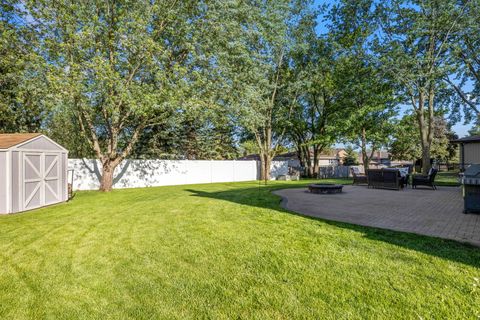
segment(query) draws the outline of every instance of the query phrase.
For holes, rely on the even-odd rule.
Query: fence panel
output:
[[[336,178],[348,178],[350,175],[350,167],[348,166],[337,166],[331,165],[333,166],[320,166],[319,169],[319,179]]]
[[[129,188],[176,185],[203,183],[249,181],[256,180],[259,176],[259,168],[257,161],[213,160],[125,160],[115,169],[114,180],[114,188]],[[74,181],[73,190],[95,190],[99,188],[99,183],[101,175],[101,165],[100,161],[91,159],[69,159],[69,168],[74,170]],[[271,168],[271,174],[273,180],[279,175],[288,173],[288,161],[273,161]]]

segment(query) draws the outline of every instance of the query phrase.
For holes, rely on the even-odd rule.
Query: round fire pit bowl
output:
[[[343,185],[333,184],[311,184],[308,186],[308,190],[312,193],[317,194],[330,194],[341,193],[343,188]]]

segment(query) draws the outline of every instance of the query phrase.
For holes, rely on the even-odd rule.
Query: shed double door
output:
[[[27,210],[59,202],[61,201],[60,172],[60,155],[52,153],[23,153],[22,161],[23,179],[23,186],[22,199],[23,209]]]

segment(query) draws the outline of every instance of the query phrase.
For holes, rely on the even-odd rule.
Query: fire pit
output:
[[[330,194],[341,193],[343,188],[343,185],[333,184],[311,184],[307,187],[311,193],[320,194]]]

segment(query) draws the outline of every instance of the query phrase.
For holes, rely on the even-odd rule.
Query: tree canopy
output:
[[[367,168],[373,151],[388,146],[396,157],[414,160],[422,158],[425,172],[432,158],[446,159],[452,151],[447,150],[451,122],[477,120],[480,97],[479,21],[480,0],[453,1],[445,0],[412,1],[408,0],[340,0],[317,7],[314,0],[244,1],[233,0],[139,1],[124,0],[88,1],[4,0],[0,8],[0,132],[42,131],[47,133],[69,149],[72,157],[96,157],[102,164],[101,190],[111,190],[114,170],[124,158],[211,159],[234,159],[250,152],[259,153],[263,179],[268,179],[270,164],[275,155],[287,148],[296,151],[307,176],[317,176],[320,154],[338,143],[354,145]],[[400,106],[410,108],[403,119]]]

